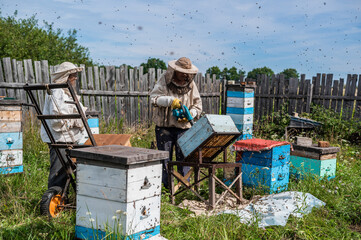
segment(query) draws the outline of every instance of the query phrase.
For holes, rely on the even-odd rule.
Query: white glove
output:
[[[155,99],[155,105],[162,107],[170,107],[172,103],[175,98],[172,96],[160,96],[156,98]]]
[[[197,117],[197,110],[195,109],[190,109],[191,116],[194,118]]]

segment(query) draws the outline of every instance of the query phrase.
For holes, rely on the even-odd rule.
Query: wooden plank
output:
[[[320,97],[321,95],[320,104],[322,106],[324,106],[325,98],[324,100],[326,85],[326,74],[323,73],[321,76],[321,86]]]
[[[327,74],[326,77],[326,83],[324,95],[327,96],[331,96],[332,86],[333,78],[333,74]],[[327,109],[329,109],[330,105],[330,99],[325,99],[324,102],[324,107]]]
[[[356,102],[355,109],[355,113],[354,117],[360,119],[361,117],[361,100],[357,100]],[[361,73],[358,77],[358,82],[357,93],[357,97],[361,97]]]
[[[266,75],[262,74],[261,76],[259,75],[258,74],[258,78],[261,82],[260,87],[260,93],[263,94],[261,95],[266,94],[266,89],[265,91],[267,78]],[[261,97],[260,102],[260,109],[259,113],[260,113],[259,119],[263,119],[261,118],[264,117],[266,112],[266,102],[265,104],[266,99],[263,97]]]
[[[121,122],[126,123],[125,102],[124,97],[117,97],[117,107],[118,105],[117,112],[118,118]],[[125,74],[124,65],[121,65],[119,68],[119,83],[118,81],[116,85],[118,90],[125,90]]]
[[[87,89],[92,90],[94,90],[94,82],[93,73],[93,69],[92,67],[88,67],[87,70]],[[100,109],[96,109],[95,104],[95,97],[90,95],[89,98],[89,111],[100,111]]]
[[[25,80],[23,68],[23,62],[21,61],[17,61],[17,68],[18,82],[24,84],[25,84]],[[21,89],[20,92],[20,100],[23,102],[27,102],[26,96],[26,92],[25,91]]]
[[[320,87],[321,75],[319,72],[316,76],[315,80],[314,78],[315,81],[313,90],[314,92],[313,91],[313,96],[316,97],[317,95],[317,98],[320,94]],[[316,101],[315,99],[315,104],[320,104],[320,102],[318,98]]]
[[[304,95],[304,91],[306,83],[305,82],[305,78],[304,73],[302,78],[302,74],[301,76],[299,84],[298,93],[298,95],[302,96]],[[302,113],[303,111],[304,102],[304,98],[299,98],[301,99],[297,99],[296,110],[297,113]]]
[[[13,79],[14,83],[19,83],[19,78],[17,68],[17,61],[16,59],[12,59],[12,63]],[[12,90],[15,92],[15,98],[19,100],[20,100],[21,96],[20,95],[20,89],[16,89]]]
[[[119,123],[122,116],[120,114],[121,108],[120,101],[120,97],[118,96],[116,96],[116,103],[115,101],[116,110],[115,114],[118,126],[119,126]],[[120,88],[120,68],[115,68],[115,89],[117,92]]]
[[[5,81],[6,82],[12,83],[13,81],[13,77],[11,64],[11,60],[8,56],[7,58],[3,58],[4,69]],[[15,96],[15,92],[13,90],[9,89],[6,90],[7,95],[5,96],[14,98]]]
[[[131,103],[130,99],[131,100],[129,96],[127,96],[124,98],[125,104],[125,109],[128,111],[125,111],[126,116],[125,121],[128,127],[131,123],[131,115],[130,111]],[[124,89],[125,91],[129,91],[130,87],[129,82],[129,71],[127,65],[124,65],[124,77],[125,87]]]
[[[339,86],[338,88],[338,92],[337,96],[341,96],[341,97],[343,96],[344,88],[344,79],[342,78],[340,78]],[[337,100],[337,107],[336,112],[341,114],[342,107],[343,103],[343,100],[341,99],[339,100]]]
[[[135,126],[138,126],[139,124],[139,103],[138,96],[134,96],[136,97],[133,97],[134,106],[133,110],[134,114],[134,122]],[[134,89],[132,90],[136,91],[139,91],[139,71],[137,67],[134,67]]]
[[[220,110],[221,103],[221,99],[220,95],[216,97],[216,110],[215,114],[221,114],[221,108]],[[222,80],[218,79],[216,81],[216,89],[215,89],[217,93],[220,93],[221,87],[221,81]]]
[[[96,90],[100,90],[101,88],[100,89],[100,84],[99,71],[98,66],[94,66],[93,68],[94,72],[94,89]],[[96,107],[96,111],[101,111],[104,116],[104,111],[103,113],[101,105],[101,100],[100,96],[96,96],[95,99],[96,99],[95,103]]]
[[[139,122],[142,127],[146,125],[147,121],[146,119],[145,108],[146,97],[140,95],[138,100],[139,102]],[[145,92],[144,85],[145,85],[144,82],[143,66],[140,66],[138,70],[139,78],[139,91],[143,93]]]
[[[297,94],[298,84],[298,79],[296,78],[290,78],[289,81],[289,93],[290,95],[294,95]],[[292,114],[295,110],[296,112],[296,99],[292,98],[290,98],[290,103],[288,111],[289,114]]]
[[[20,121],[16,122],[12,121],[0,121],[0,132],[21,132],[21,123]]]
[[[104,120],[108,123],[109,117],[109,109],[108,100],[106,96],[102,96],[101,98],[102,106],[103,116]],[[106,87],[105,72],[104,67],[101,67],[99,70],[100,90],[105,90],[108,88]]]
[[[129,107],[130,113],[130,117],[129,126],[133,126],[135,122],[135,118],[136,118],[134,97],[132,96],[129,97],[130,103],[130,109]],[[134,69],[129,69],[129,91],[132,92],[134,91]]]
[[[0,121],[16,121],[20,122],[21,120],[22,112],[20,111],[0,111]]]
[[[269,117],[271,117],[271,114],[273,110],[272,98],[268,98],[267,100],[266,98],[266,115]],[[273,82],[273,76],[270,76],[266,82],[266,94],[270,94],[271,93],[271,89],[274,83]]]
[[[332,92],[332,96],[337,96],[338,92],[339,82],[339,80],[334,80],[333,83]],[[331,109],[335,111],[336,111],[337,104],[337,100],[335,99],[331,99]]]
[[[0,58],[0,83],[4,83],[5,82],[4,73],[2,65],[2,62]],[[6,89],[4,88],[0,88],[0,96],[6,96]]]
[[[353,101],[351,100],[346,100],[345,98],[342,111],[342,117],[345,119],[349,119],[352,117],[353,105]],[[355,90],[351,89],[352,79],[352,75],[350,74],[348,74],[347,77],[345,93],[344,95],[347,96],[352,96],[352,91],[354,94],[354,91]]]
[[[155,83],[155,70],[152,68],[148,70],[148,81],[149,91],[152,91],[153,87],[154,89]],[[148,106],[149,120],[152,121],[153,117],[153,107],[151,103],[150,98],[148,98]]]
[[[106,69],[106,82],[107,90],[114,91],[115,91],[115,66],[107,66]],[[109,111],[109,115],[111,119],[114,119],[115,117],[115,96],[108,96]]]
[[[276,74],[275,76],[274,74],[273,90],[273,94],[277,95],[279,90],[278,87],[279,89],[279,74]],[[279,106],[278,100],[275,96],[273,102],[273,110],[274,112],[278,112],[280,107]]]
[[[301,79],[304,79],[304,83],[303,87],[302,92],[304,96],[302,99],[302,107],[301,112],[305,112],[306,111],[307,101],[308,88],[308,84],[310,84],[310,80],[309,79],[307,83],[307,80],[305,78],[305,74],[301,74]]]
[[[311,80],[306,80],[307,88],[307,93],[306,104],[305,111],[308,113],[310,113],[311,103],[312,103],[313,91],[313,86],[315,86],[311,84]]]
[[[35,79],[36,83],[41,84],[43,83],[41,71],[41,62],[39,61],[34,61],[35,73]],[[38,91],[37,92],[38,98],[38,102],[40,109],[43,109],[45,98],[44,91],[40,90]]]
[[[80,89],[88,90],[87,78],[86,75],[87,75],[85,69],[85,65],[83,64],[78,65],[83,68],[83,71],[78,75],[80,75],[80,79],[79,79],[81,84]],[[81,96],[83,100],[83,105],[88,108],[89,108],[89,96],[87,95],[83,95]]]

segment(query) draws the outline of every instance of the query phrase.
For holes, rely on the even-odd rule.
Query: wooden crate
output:
[[[105,235],[111,233],[118,236],[120,235],[127,236],[131,239],[146,239],[160,234],[160,210],[162,166],[161,161],[168,158],[169,152],[155,150],[129,147],[117,145],[102,146],[73,150],[68,151],[71,157],[77,158],[77,204],[76,227],[76,237],[82,239],[90,239]]]
[[[199,157],[199,149],[202,148],[202,158],[206,161],[211,161],[221,152],[223,148],[228,146],[233,140],[241,134],[236,127],[230,116],[224,115],[217,115],[207,114],[200,119],[187,131],[178,139],[178,144],[184,156],[186,161],[197,161]]]

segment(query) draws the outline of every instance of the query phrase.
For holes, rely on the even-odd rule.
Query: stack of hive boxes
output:
[[[254,103],[254,85],[240,84],[227,84],[226,100],[226,114],[230,115],[235,124],[237,128],[242,134],[237,140],[252,139],[253,135],[253,125]]]
[[[122,236],[127,236],[127,239],[147,239],[160,234],[160,218],[161,186],[162,166],[161,161],[169,157],[169,152],[155,150],[129,147],[117,145],[112,145],[108,146],[101,146],[72,150],[69,151],[69,155],[77,159],[77,197],[76,226],[75,233],[77,239],[102,239],[106,236],[116,239],[123,239]]]
[[[317,176],[321,178],[327,177],[328,181],[336,176],[336,161],[337,153],[341,149],[338,147],[320,147],[316,144],[312,144],[312,140],[310,138],[307,144],[301,144],[301,142],[297,144],[293,144],[294,151],[291,154],[291,164],[290,173],[297,178],[301,178],[306,175],[310,175]]]
[[[16,100],[9,100],[5,98],[0,100],[0,166],[0,174],[6,174],[23,173],[23,140],[21,128],[22,111],[21,102]]]
[[[248,140],[242,140],[238,141],[233,145],[237,154],[236,161],[242,163],[243,183],[246,186],[263,189],[265,193],[271,194],[287,190],[289,181],[290,144],[287,142],[279,142],[270,140],[256,139],[250,139]]]

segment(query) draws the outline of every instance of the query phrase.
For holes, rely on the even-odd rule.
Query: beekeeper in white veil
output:
[[[46,120],[52,134],[56,143],[78,143],[88,135],[83,124],[80,119],[55,119],[53,120]],[[60,89],[51,89],[51,94],[46,94],[43,112],[44,115],[54,115],[77,114],[78,112],[74,104],[66,103],[67,101],[74,102],[68,89],[58,88]],[[58,186],[64,189],[67,177],[54,148],[49,144],[51,142],[43,126],[41,126],[41,137],[44,142],[48,143],[50,154],[50,169],[48,181],[48,188],[54,186]],[[78,73],[84,69],[82,67],[76,67],[73,63],[67,62],[63,62],[58,68],[56,72],[51,75],[53,83],[63,83],[70,82],[75,89]],[[60,149],[61,154],[65,155],[65,149]],[[81,106],[85,114],[86,108],[80,103]]]

